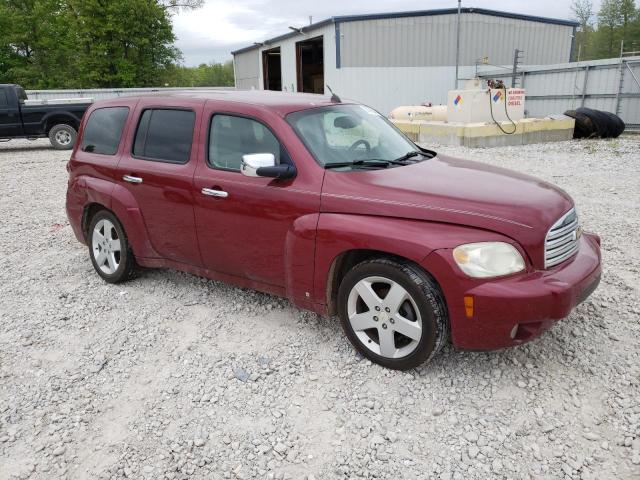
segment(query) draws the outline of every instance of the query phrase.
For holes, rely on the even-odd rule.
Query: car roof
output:
[[[231,102],[245,104],[249,106],[260,107],[273,111],[283,116],[291,112],[332,105],[338,103],[331,100],[331,97],[326,95],[256,90],[202,90],[189,90],[165,92],[156,92],[145,94],[107,99],[95,103],[100,105],[129,104],[127,100],[134,101],[139,99],[168,98],[175,98],[177,105],[182,101],[189,104],[213,100],[223,102]],[[354,103],[345,101],[344,103]]]

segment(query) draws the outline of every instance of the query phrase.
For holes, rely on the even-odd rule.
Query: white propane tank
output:
[[[447,106],[443,105],[433,106],[422,106],[419,105],[415,106],[401,106],[396,108],[390,113],[389,118],[395,120],[415,120],[438,121],[446,122],[447,114]]]

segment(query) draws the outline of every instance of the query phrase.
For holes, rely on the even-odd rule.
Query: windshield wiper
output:
[[[361,159],[348,162],[344,162],[330,163],[326,164],[324,168],[336,168],[352,166],[362,166],[376,168],[387,168],[391,165],[408,165],[406,160],[419,155],[425,155],[419,151],[411,151],[398,158],[392,160],[380,159]]]
[[[360,166],[376,168],[387,168],[391,164],[406,165],[402,162],[397,162],[394,160],[366,159],[361,159],[348,162],[342,162],[328,163],[324,165],[324,169],[356,166]]]
[[[403,161],[419,155],[423,155],[423,153],[419,151],[415,150],[417,151],[410,151],[400,157],[396,158],[395,161],[397,162],[401,162]]]

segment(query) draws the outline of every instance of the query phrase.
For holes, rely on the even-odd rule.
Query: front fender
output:
[[[286,235],[284,255],[285,269],[285,286],[287,298],[297,305],[313,309],[313,300],[311,296],[313,291],[314,273],[314,256],[316,237],[316,230],[318,223],[319,213],[312,213],[298,218],[293,222]]]
[[[353,250],[373,250],[404,258],[419,264],[432,252],[439,249],[450,248],[466,243],[489,241],[503,241],[512,242],[509,238],[494,232],[464,226],[398,218],[347,214],[321,214],[318,222],[314,282],[314,300],[319,303],[327,303],[327,287],[330,280],[329,273],[334,262],[343,254]]]

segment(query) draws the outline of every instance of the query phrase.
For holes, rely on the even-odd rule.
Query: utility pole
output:
[[[520,54],[525,52],[515,48],[512,75],[511,87],[515,89],[517,77],[517,69],[519,64],[521,60],[521,58]]]
[[[460,38],[461,16],[461,0],[458,0],[457,23],[456,51],[455,84],[455,89],[458,89],[459,81],[459,72],[460,50]]]

